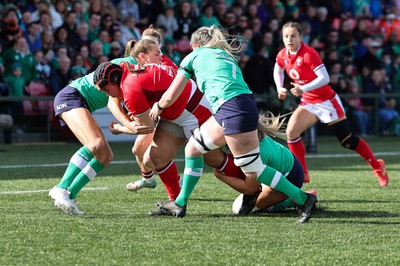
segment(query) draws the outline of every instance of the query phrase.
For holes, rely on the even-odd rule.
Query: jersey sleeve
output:
[[[182,75],[187,78],[190,78],[195,75],[194,74],[193,64],[194,56],[193,58],[194,52],[192,52],[183,59],[180,65],[178,70],[178,74]]]
[[[284,68],[283,55],[285,49],[283,49],[277,54],[276,61],[276,62],[280,68]]]

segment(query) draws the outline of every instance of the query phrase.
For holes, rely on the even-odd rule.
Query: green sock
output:
[[[273,205],[273,209],[274,211],[279,210],[284,210],[290,208],[295,207],[295,204],[292,199],[289,198],[284,201],[277,204]]]
[[[256,179],[260,182],[278,191],[283,193],[301,205],[305,203],[307,199],[307,194],[303,191],[288,181],[281,173],[270,167],[266,166],[266,167],[259,177]]]
[[[61,180],[57,186],[60,188],[67,189],[71,184],[75,178],[79,173],[88,163],[94,156],[89,149],[84,146],[83,145],[71,158],[69,164]]]
[[[204,165],[204,161],[203,157],[185,157],[185,168],[182,188],[178,196],[175,201],[179,206],[183,206],[186,205],[189,198],[201,176],[203,171]]]
[[[70,197],[71,199],[75,199],[77,195],[82,189],[89,181],[94,179],[94,177],[105,167],[95,158],[93,158],[77,176],[73,181],[70,187]]]

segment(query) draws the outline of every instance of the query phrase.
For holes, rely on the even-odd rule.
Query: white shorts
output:
[[[300,105],[299,107],[304,109],[315,115],[319,120],[321,123],[325,123],[325,124],[333,122],[337,120],[346,116],[346,114],[341,101],[338,95],[336,93],[335,96],[332,98],[326,101],[319,103],[312,104],[301,101]]]
[[[190,98],[185,108],[181,114],[176,119],[172,120],[168,120],[161,118],[159,122],[158,126],[177,136],[185,139],[189,139],[192,135],[194,130],[202,125],[208,118],[212,116],[212,110],[210,104],[204,96],[197,88],[196,84],[191,79],[192,85],[192,90]]]

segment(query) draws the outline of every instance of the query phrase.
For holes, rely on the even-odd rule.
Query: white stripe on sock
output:
[[[276,171],[276,172],[271,182],[270,188],[271,187],[273,189],[274,189],[280,180],[280,179],[282,175],[279,171]]]

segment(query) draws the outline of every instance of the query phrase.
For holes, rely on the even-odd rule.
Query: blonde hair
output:
[[[154,37],[158,40],[158,44],[161,44],[162,40],[162,34],[161,34],[159,29],[154,27],[155,26],[151,25],[146,29],[144,30],[142,34],[142,38],[146,36]]]
[[[242,41],[244,38],[238,35],[230,35],[227,31],[221,28],[214,25],[210,27],[202,27],[198,29],[192,34],[191,39],[191,45],[195,44],[206,47],[213,48],[221,48],[233,58],[236,60],[235,54],[237,54],[241,51],[243,47],[243,43]]]
[[[286,118],[284,117],[290,114],[287,114],[283,116],[275,116],[270,112],[266,112],[268,113],[260,114],[259,116],[259,120],[257,129],[258,133],[259,140],[262,140],[267,135],[274,138],[279,138],[284,140],[288,139],[287,138],[286,134],[282,128],[283,124],[284,125]]]

